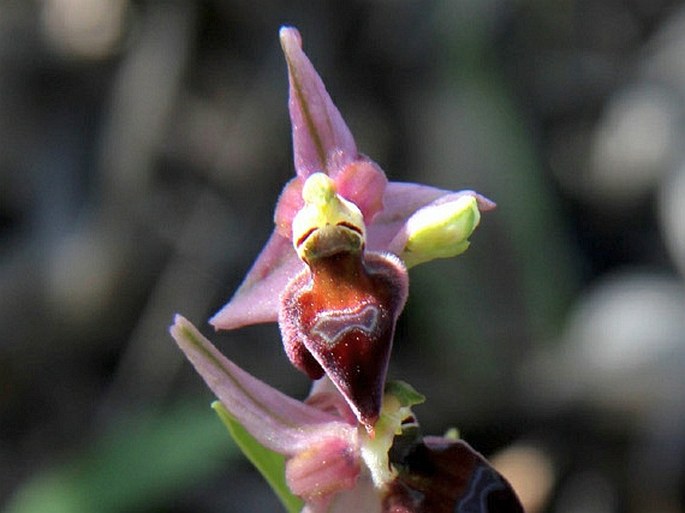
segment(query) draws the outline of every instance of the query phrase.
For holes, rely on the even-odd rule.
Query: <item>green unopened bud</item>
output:
[[[408,267],[438,258],[446,258],[461,254],[470,246],[468,239],[480,222],[480,214],[475,196],[466,195],[460,197],[456,200],[426,207],[415,213],[407,222],[407,229],[408,235],[404,250],[400,256]]]

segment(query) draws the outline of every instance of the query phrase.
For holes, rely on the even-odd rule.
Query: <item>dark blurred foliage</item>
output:
[[[248,1],[5,0],[0,6],[0,506],[13,513],[277,511],[280,506],[250,466],[242,460],[208,406],[212,398],[165,332],[175,311],[200,324],[228,300],[272,229],[272,210],[281,187],[293,173],[287,108],[287,74],[276,36],[280,24],[293,24],[301,30],[307,51],[355,135],[360,149],[378,162],[392,179],[423,182],[450,189],[473,188],[497,201],[499,209],[485,215],[470,250],[458,259],[429,263],[411,271],[411,298],[400,322],[390,375],[410,382],[429,398],[416,412],[427,432],[439,433],[451,426],[498,464],[533,512],[673,512],[685,510],[685,303],[682,278],[685,267],[685,5],[671,0],[446,0],[310,1]],[[286,362],[275,325],[210,335],[227,355],[269,383],[302,398],[309,383]]]

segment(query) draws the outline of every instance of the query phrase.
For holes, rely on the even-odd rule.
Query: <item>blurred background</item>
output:
[[[285,359],[275,324],[213,335],[204,321],[229,299],[272,229],[272,211],[280,189],[293,173],[285,67],[276,33],[282,23],[300,28],[306,49],[356,137],[359,148],[376,160],[393,180],[422,182],[449,189],[473,188],[498,202],[498,210],[485,215],[466,255],[412,269],[410,299],[399,326],[389,377],[405,379],[429,397],[416,411],[426,433],[440,434],[453,425],[509,477],[531,513],[685,512],[685,100],[685,3],[669,0],[495,0],[259,1],[5,0],[0,3],[0,511],[7,513],[208,513],[280,511],[276,498],[239,454],[209,407],[212,397],[166,334],[175,311],[197,323],[228,356],[257,376],[299,398],[307,394],[308,382]]]

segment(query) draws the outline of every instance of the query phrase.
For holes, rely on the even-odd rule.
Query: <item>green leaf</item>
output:
[[[264,447],[248,433],[245,429],[226,409],[220,401],[214,401],[211,406],[225,425],[236,444],[248,459],[262,475],[274,491],[289,513],[300,513],[304,504],[301,499],[290,492],[285,480],[285,457],[282,455]]]

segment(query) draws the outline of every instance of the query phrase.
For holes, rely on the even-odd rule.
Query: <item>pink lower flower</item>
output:
[[[424,399],[405,383],[392,382],[388,384],[376,430],[372,438],[358,421],[345,400],[328,379],[316,381],[306,402],[297,401],[251,376],[225,357],[183,317],[177,316],[170,332],[178,345],[229,413],[263,446],[287,458],[285,476],[290,491],[304,500],[303,513],[386,513],[519,512],[523,511],[511,487],[482,457],[462,441],[438,437],[420,437],[411,407]]]

